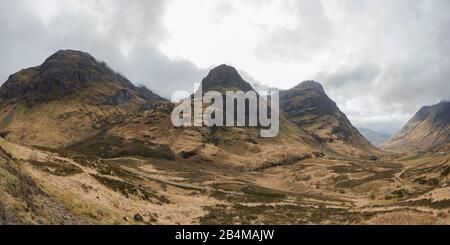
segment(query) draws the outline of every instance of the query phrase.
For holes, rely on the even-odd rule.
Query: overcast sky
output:
[[[143,84],[156,92],[168,98],[174,90],[184,89],[192,92],[194,83],[200,81],[211,67],[224,63],[232,65],[246,73],[245,77],[273,87],[288,89],[305,80],[314,79],[322,83],[329,95],[347,115],[354,125],[366,127],[385,133],[395,133],[421,106],[433,104],[445,99],[450,99],[450,1],[443,0],[239,0],[65,0],[0,0],[0,80],[5,82],[9,75],[23,68],[41,64],[45,58],[60,49],[75,49],[89,52],[98,59],[107,62],[112,68],[126,76],[136,84]]]

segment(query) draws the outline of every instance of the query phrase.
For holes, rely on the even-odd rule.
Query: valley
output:
[[[366,160],[329,158],[308,159],[284,166],[278,166],[259,171],[247,171],[236,168],[131,156],[102,159],[87,159],[82,155],[44,151],[31,148],[24,148],[2,140],[1,168],[2,174],[2,209],[11,214],[16,211],[15,220],[3,219],[3,223],[100,224],[448,224],[450,220],[448,213],[450,202],[449,157],[428,155],[424,164],[412,158],[379,160],[375,162]],[[10,168],[13,164],[17,171]]]

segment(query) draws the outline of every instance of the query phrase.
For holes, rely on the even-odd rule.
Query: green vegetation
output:
[[[216,184],[212,186],[216,189],[213,194],[213,197],[231,202],[238,203],[265,203],[278,202],[284,200],[287,196],[285,193],[271,189],[265,188],[258,186],[250,184],[230,183],[224,184]]]
[[[387,195],[386,195],[385,199],[387,200],[396,199],[401,199],[406,197],[412,194],[408,191],[404,189],[400,189],[392,192]]]
[[[438,186],[440,181],[438,180],[440,179],[432,178],[428,178],[423,177],[415,179],[414,178],[414,182],[422,185],[430,186],[434,187]]]

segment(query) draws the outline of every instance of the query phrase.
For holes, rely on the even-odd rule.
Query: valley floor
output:
[[[110,159],[103,159],[67,152],[58,152],[19,146],[0,139],[0,224],[7,224],[450,224],[450,155],[446,153],[435,154],[427,153],[390,157],[375,161],[352,159],[325,158],[307,159],[290,165],[280,166],[250,172],[221,165],[187,163],[139,157],[125,157]]]

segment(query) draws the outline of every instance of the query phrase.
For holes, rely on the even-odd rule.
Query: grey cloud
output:
[[[271,31],[267,31],[263,38],[255,49],[255,53],[262,59],[287,61],[295,60],[310,59],[322,51],[320,50],[329,43],[333,35],[333,31],[331,22],[325,15],[323,6],[321,1],[313,0],[299,0],[297,1],[284,1],[284,7],[296,18],[296,24],[295,28],[289,28],[281,27]]]
[[[262,81],[257,80],[251,75],[245,71],[243,70],[238,70],[239,73],[244,80],[252,85],[252,86],[256,91],[264,93],[270,91],[278,91],[279,89],[268,85],[261,82]]]
[[[356,123],[360,119],[365,118],[370,115],[376,115],[377,111],[371,110],[369,108],[375,104],[370,101],[367,101],[373,98],[378,88],[377,82],[382,73],[382,69],[378,64],[370,63],[363,63],[352,66],[348,65],[336,67],[333,71],[321,72],[312,78],[322,83],[327,93],[341,108],[345,112],[352,122]],[[347,105],[349,102],[356,103],[354,101],[358,101],[358,108],[351,104]],[[362,124],[361,126],[369,128],[369,125]],[[360,105],[363,102],[365,106]]]
[[[326,85],[329,91],[346,110],[352,120],[356,122],[362,122],[364,127],[381,128],[386,132],[398,129],[418,110],[425,105],[431,105],[450,98],[450,63],[448,53],[450,46],[450,2],[445,0],[427,1],[376,1],[365,0],[361,1],[339,1],[346,14],[355,21],[346,23],[346,28],[353,28],[350,33],[358,40],[362,37],[368,37],[364,43],[353,42],[349,39],[343,39],[351,42],[340,44],[344,46],[354,45],[360,49],[353,48],[352,59],[341,58],[346,61],[343,66],[337,67],[331,72],[324,70],[317,75]],[[357,101],[361,107],[368,109],[363,114],[352,107]],[[341,38],[340,34],[336,34],[337,39]]]
[[[336,70],[330,73],[324,72],[318,74],[316,80],[323,81],[327,88],[334,89],[351,89],[354,91],[355,87],[363,88],[367,88],[371,86],[374,82],[377,77],[381,74],[382,70],[379,64],[367,63],[359,64],[355,66],[351,66],[347,65],[338,67]]]
[[[446,59],[435,59],[411,62],[406,62],[400,65],[389,68],[385,76],[378,95],[381,103],[388,107],[391,104],[399,104],[402,111],[411,113],[418,110],[421,106],[426,105],[434,104],[444,100],[450,99],[450,63]]]
[[[38,62],[41,62],[40,58],[45,57],[46,42],[47,30],[43,24],[35,18],[24,2],[9,0],[5,0],[0,3],[0,57],[0,79],[4,81],[10,73],[16,72],[19,69],[38,64]]]
[[[403,27],[412,39],[407,39],[403,40],[404,50],[400,49],[397,55],[403,57],[387,67],[382,82],[378,96],[384,106],[388,106],[392,104],[397,104],[399,109],[404,112],[412,114],[422,106],[437,103],[443,100],[450,98],[450,60],[448,56],[450,45],[448,41],[450,38],[450,1],[419,1],[415,6],[416,10],[417,20],[410,26]]]
[[[82,2],[90,8],[63,8],[45,24],[32,9],[35,1],[12,1],[8,0],[0,2],[0,39],[1,43],[0,48],[0,77],[4,82],[8,75],[26,67],[38,65],[47,57],[59,49],[75,49],[89,52],[97,58],[108,63],[112,68],[126,76],[135,83],[144,85],[165,97],[170,97],[171,93],[178,89],[187,89],[192,90],[193,83],[199,81],[204,72],[188,60],[172,60],[157,49],[157,44],[164,40],[166,34],[161,22],[161,17],[169,1],[158,0],[154,1],[119,1],[101,1],[93,0]],[[66,1],[58,1],[58,4],[66,4]]]
[[[226,1],[222,0],[216,4],[215,10],[214,8],[215,14],[214,13],[216,20],[219,20],[231,14],[235,10],[233,5]]]
[[[129,56],[125,64],[119,66],[124,67],[124,73],[129,74],[129,78],[136,82],[136,83],[145,85],[150,89],[169,99],[174,91],[181,90],[193,93],[194,89],[194,84],[200,82],[202,78],[208,72],[204,69],[200,69],[190,62],[185,60],[171,60],[166,56],[162,54],[157,50],[152,47],[148,46],[135,49]]]

